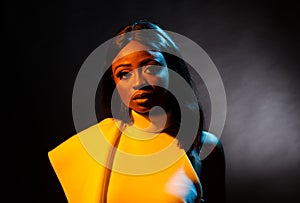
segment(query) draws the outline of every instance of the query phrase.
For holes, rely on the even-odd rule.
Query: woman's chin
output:
[[[150,112],[151,108],[145,107],[140,107],[136,108],[133,108],[131,109],[140,114],[148,114]]]

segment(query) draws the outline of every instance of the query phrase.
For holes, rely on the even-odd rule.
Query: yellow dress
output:
[[[171,203],[184,202],[188,203],[196,202],[200,202],[201,194],[201,187],[200,182],[190,162],[183,149],[178,146],[177,140],[165,133],[150,134],[144,133],[132,126],[126,126],[126,130],[122,130],[119,134],[118,145],[113,157],[112,168],[109,178],[109,183],[106,193],[104,189],[103,180],[107,171],[106,168],[108,161],[108,157],[111,157],[112,148],[110,144],[114,144],[118,136],[118,125],[113,118],[108,118],[93,126],[75,135],[48,153],[51,163],[63,188],[69,202],[88,203],[96,203],[103,202],[104,193],[107,194],[107,203],[127,203],[153,202],[158,203],[163,202]],[[129,135],[136,134],[141,135],[142,139]]]

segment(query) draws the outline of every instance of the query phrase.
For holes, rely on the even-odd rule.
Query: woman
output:
[[[214,135],[203,131],[203,115],[197,97],[189,92],[191,88],[195,89],[186,64],[181,58],[179,49],[166,32],[156,25],[147,21],[138,21],[133,24],[123,27],[116,35],[112,42],[107,55],[107,63],[109,67],[106,71],[99,85],[97,104],[99,123],[77,134],[50,152],[49,157],[52,165],[70,202],[201,202],[225,202],[224,182],[225,166],[222,147],[220,142]],[[206,159],[200,160],[202,145],[211,145],[216,146],[210,155]],[[95,146],[97,153],[91,153],[82,146],[87,144]],[[184,85],[176,75],[180,75],[188,86]],[[187,126],[183,132],[184,136],[180,136],[183,126]],[[101,142],[95,141],[100,137],[105,137]],[[177,95],[185,99],[182,101],[178,101]],[[101,135],[96,137],[100,128]],[[189,114],[188,120],[183,115]],[[113,147],[108,147],[105,140]],[[176,93],[172,90],[177,87]]]

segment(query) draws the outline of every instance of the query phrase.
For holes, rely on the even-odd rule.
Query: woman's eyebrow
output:
[[[155,58],[150,58],[146,59],[142,61],[141,62],[141,66],[147,65],[149,62],[154,62],[158,64],[161,64],[159,59]]]
[[[123,67],[131,67],[131,64],[118,64],[115,68],[114,66],[114,70],[115,72],[118,68]]]
[[[150,57],[152,58],[147,58],[141,61],[140,64],[141,67],[148,64],[150,62],[154,62],[160,65],[161,65],[160,59],[155,57]],[[131,64],[130,63],[126,64],[128,63],[120,63],[122,64],[118,64],[115,68],[114,66],[114,70],[113,68],[114,72],[119,68],[122,67],[131,67]]]

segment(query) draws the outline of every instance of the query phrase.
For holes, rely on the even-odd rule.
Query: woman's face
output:
[[[121,50],[115,59],[112,64],[112,74],[119,94],[124,104],[139,113],[148,113],[153,106],[162,106],[165,100],[166,89],[168,89],[169,79],[169,74],[166,62],[163,55],[157,51],[150,51],[149,48],[136,41],[131,41]],[[145,49],[142,51],[132,52],[135,50],[140,50]]]

